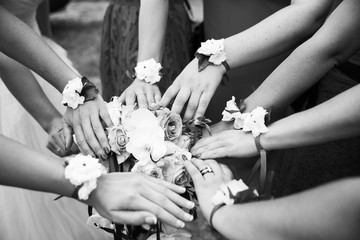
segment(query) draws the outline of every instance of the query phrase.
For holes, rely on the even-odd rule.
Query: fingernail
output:
[[[185,215],[185,219],[188,221],[192,221],[193,220],[193,216],[187,213]]]
[[[157,223],[157,218],[155,217],[146,217],[145,220],[146,223],[150,225],[153,225]]]
[[[186,188],[182,187],[179,188],[182,193],[185,193],[186,192]]]
[[[176,227],[183,228],[185,227],[185,223],[179,220],[178,219],[176,224],[178,226]]]
[[[189,209],[193,209],[195,207],[195,203],[194,202],[190,202],[188,203]]]
[[[184,161],[188,161],[189,160],[186,155],[183,154],[182,157],[183,162]]]
[[[107,160],[108,157],[107,154],[101,154],[101,156],[100,156],[102,160],[105,160],[103,161]]]
[[[104,147],[103,149],[107,155],[111,152],[110,151],[109,147],[105,146],[107,147]]]
[[[148,231],[149,229],[150,231],[151,226],[148,224],[143,224],[142,226],[144,229]]]

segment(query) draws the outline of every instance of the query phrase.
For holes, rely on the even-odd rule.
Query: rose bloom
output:
[[[140,62],[139,62],[135,68],[136,76],[138,79],[143,80],[144,80],[149,83],[153,84],[160,81],[161,78],[160,73],[159,73],[162,68],[161,64],[156,62],[153,58],[148,60]]]
[[[134,172],[143,173],[149,176],[154,177],[159,179],[163,179],[162,169],[155,163],[153,161],[149,160],[150,161],[139,161],[135,164],[131,170],[131,172]]]
[[[251,131],[254,137],[256,137],[260,135],[261,133],[265,133],[268,132],[268,128],[265,125],[265,116],[268,112],[263,108],[262,107],[258,107],[255,109],[244,118],[243,127],[243,131]]]
[[[171,141],[177,138],[181,135],[183,126],[182,121],[180,115],[166,108],[165,108],[161,110],[158,110],[155,112],[157,116],[160,125],[164,130],[165,135],[165,139]]]
[[[173,155],[169,155],[171,156],[167,156],[160,160],[163,162],[163,175],[165,180],[180,186],[185,186],[189,183],[190,179],[190,177],[183,164],[178,158]]]
[[[120,164],[126,160],[130,155],[131,154],[126,151],[126,146],[129,140],[128,136],[127,136],[123,127],[121,126],[113,126],[115,127],[108,128],[108,134],[109,144],[111,148],[111,152],[112,151],[116,154],[118,163]]]
[[[81,93],[83,86],[82,81],[80,78],[76,78],[68,82],[68,83],[65,87],[62,93],[63,95],[63,99],[62,104],[68,103],[66,105],[72,108],[75,109],[77,108],[79,104],[83,104],[85,99],[84,97],[79,95]]]

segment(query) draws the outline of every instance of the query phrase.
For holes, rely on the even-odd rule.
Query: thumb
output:
[[[63,125],[64,134],[65,140],[65,147],[67,151],[72,145],[73,143],[73,138],[72,134],[73,132],[72,128],[67,121],[63,119],[62,121]]]

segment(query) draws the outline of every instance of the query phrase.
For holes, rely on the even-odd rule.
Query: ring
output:
[[[61,147],[60,146],[57,150],[56,148],[56,152],[60,152],[61,151]]]
[[[208,166],[200,170],[201,175],[203,176],[208,173],[214,173],[214,172],[211,167]]]

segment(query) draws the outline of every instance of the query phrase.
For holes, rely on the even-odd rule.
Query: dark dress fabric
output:
[[[279,177],[275,183],[274,196],[278,197],[291,194],[315,187],[328,182],[347,177],[356,176],[360,176],[360,137],[337,141],[306,147],[288,150],[285,155]],[[358,84],[359,83],[345,76],[336,69],[334,69],[329,73],[307,92],[307,98],[303,110],[308,109],[325,101]],[[334,129],[334,131],[341,131],[341,129]]]
[[[140,4],[140,0],[112,0],[109,5],[104,18],[101,45],[100,69],[104,101],[108,101],[113,96],[119,96],[133,81],[126,76],[126,70],[133,70],[137,63],[138,45],[138,20]],[[192,58],[191,49],[192,49],[191,40],[191,23],[183,4],[183,0],[171,0],[169,6],[169,13],[162,64],[163,68],[162,73],[164,74],[162,79],[159,84],[160,91],[163,93]]]
[[[216,39],[225,38],[241,32],[251,27],[274,13],[290,4],[290,0],[204,0],[204,31],[205,39],[215,38]],[[207,110],[206,115],[214,123],[221,121],[223,111],[227,101],[234,95],[237,100],[244,99],[249,96],[284,59],[288,56],[289,52],[287,52],[260,62],[238,68],[234,68],[227,72],[229,82],[225,85],[220,85],[211,101]],[[244,158],[240,159],[226,158],[217,160],[229,166],[237,179],[241,178],[246,180],[257,158]],[[269,154],[269,171],[277,166],[275,160],[281,159],[281,152],[277,151]],[[254,182],[255,186],[258,183]]]

